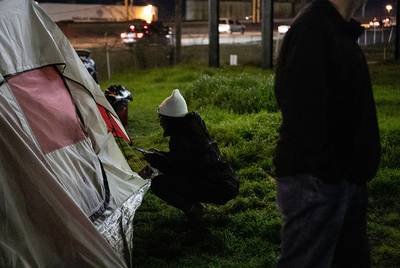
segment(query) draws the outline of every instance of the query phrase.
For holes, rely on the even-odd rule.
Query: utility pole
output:
[[[262,0],[261,7],[261,19],[262,41],[262,69],[271,69],[273,66],[273,0]]]
[[[362,17],[365,18],[366,12],[366,10],[367,2],[364,2],[362,6],[362,11],[361,9],[362,13]]]
[[[124,3],[125,8],[126,12],[126,20],[129,21],[129,0],[125,0]]]
[[[397,0],[396,9],[396,35],[395,52],[395,60],[400,63],[400,0]]]
[[[181,46],[182,26],[182,0],[175,0],[175,64],[180,63],[181,61]]]
[[[208,0],[209,8],[208,6],[209,12],[208,11],[209,16],[208,20],[209,34],[209,66],[212,67],[219,67],[219,33],[218,29],[219,19],[219,0]]]
[[[252,0],[252,16],[251,18],[253,23],[256,23],[256,18],[257,14],[256,16],[257,10],[257,0]]]
[[[252,0],[252,22],[255,23],[259,23],[260,21],[260,0]]]

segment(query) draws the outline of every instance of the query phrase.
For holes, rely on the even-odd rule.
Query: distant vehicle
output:
[[[172,28],[163,24],[161,21],[153,21],[153,22],[149,24],[149,33],[148,37],[151,42],[162,43],[160,44],[168,45],[172,45],[173,40],[172,35]]]
[[[380,26],[381,24],[377,18],[374,18],[373,20],[369,22],[370,27],[375,28]]]
[[[388,16],[386,19],[385,17],[382,21],[383,28],[384,27],[390,27],[392,26],[392,22],[390,18]]]
[[[244,25],[237,20],[234,21],[234,20],[227,18],[220,18],[219,20],[219,24],[218,28],[220,33],[228,33],[239,32],[243,34],[244,34],[245,30],[245,25]]]
[[[135,20],[131,22],[128,30],[120,35],[122,42],[127,45],[132,45],[139,42],[146,42],[157,43],[165,45],[172,45],[172,31],[170,27],[163,25],[163,23],[158,21],[156,22],[148,23],[143,20]]]
[[[362,25],[365,29],[382,27],[386,28],[388,27],[392,27],[396,25],[395,21],[393,21],[390,17],[386,17],[382,19],[379,19],[375,17],[372,20],[366,23],[362,24]]]
[[[143,39],[149,32],[149,28],[148,23],[144,20],[137,19],[132,21],[131,22],[127,31],[120,34],[123,43],[127,45],[131,45]]]

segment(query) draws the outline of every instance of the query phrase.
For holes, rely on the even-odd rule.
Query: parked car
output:
[[[128,30],[120,35],[123,43],[127,45],[132,45],[139,42],[143,42],[158,43],[166,45],[172,45],[172,31],[170,27],[166,26],[161,22],[157,21],[156,22],[148,23],[143,20],[138,19],[133,21],[132,21],[130,25]]]
[[[245,30],[245,25],[244,25],[237,20],[234,21],[234,20],[227,18],[220,18],[219,20],[219,24],[218,28],[220,33],[222,33],[227,32],[225,33],[239,32],[243,34],[244,34]]]

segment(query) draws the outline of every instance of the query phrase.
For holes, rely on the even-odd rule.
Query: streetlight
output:
[[[393,9],[393,6],[389,4],[387,6],[386,4],[386,9],[388,12],[390,17],[391,10]]]

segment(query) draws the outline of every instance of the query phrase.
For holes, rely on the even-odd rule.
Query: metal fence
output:
[[[139,69],[154,68],[171,65],[175,65],[174,45],[148,44],[145,43],[128,46],[123,45],[118,37],[105,37],[94,41],[99,45],[91,48],[93,58],[95,59],[99,73],[100,80],[110,79],[116,73],[128,70]],[[228,65],[231,55],[235,55],[238,65],[260,65],[262,57],[261,52],[261,33],[256,31],[243,34],[238,33],[228,34],[220,34],[220,61],[222,65]],[[392,59],[394,54],[395,30],[394,26],[386,28],[374,28],[366,29],[364,33],[359,37],[358,42],[365,52],[369,61],[383,61]],[[208,34],[187,34],[182,37],[182,54],[181,58],[183,63],[191,63],[208,65]],[[278,57],[280,48],[285,34],[275,32],[273,40],[274,44],[274,59]],[[87,46],[86,42],[81,38],[79,41],[81,46]],[[88,44],[93,43],[93,40],[87,40]]]
[[[363,34],[358,40],[359,45],[364,46],[368,46],[380,44],[390,44],[394,42],[395,36],[395,27],[373,27],[375,28],[370,28],[365,30]]]

